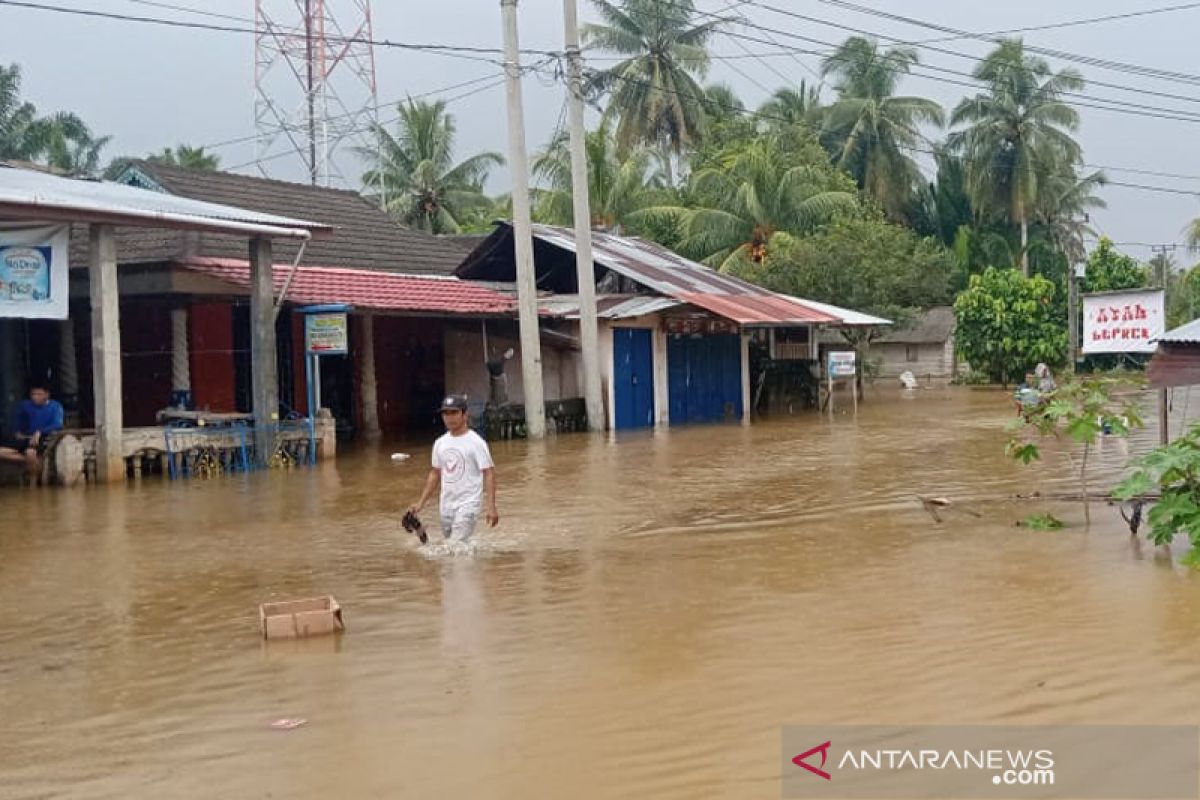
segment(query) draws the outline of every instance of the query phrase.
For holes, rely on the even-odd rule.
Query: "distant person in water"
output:
[[[440,514],[444,538],[462,542],[468,541],[473,534],[481,512],[490,528],[498,525],[495,470],[487,443],[470,428],[467,412],[467,398],[463,395],[448,395],[441,404],[440,413],[448,432],[436,440],[433,448],[431,466],[421,498],[407,510],[414,515],[422,510],[440,485]]]
[[[40,384],[34,384],[30,389],[28,398],[22,401],[16,414],[16,433],[11,437],[0,439],[0,460],[24,464],[30,475],[36,477],[40,471],[40,459],[50,435],[63,427],[64,413],[61,404],[51,398],[49,388]]]
[[[1049,369],[1045,363],[1038,363],[1035,368],[1034,375],[1037,380],[1037,390],[1042,394],[1048,394],[1054,392],[1057,388],[1055,381]]]

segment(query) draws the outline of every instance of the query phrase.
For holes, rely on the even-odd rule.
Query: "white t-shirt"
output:
[[[468,430],[464,435],[455,436],[447,432],[436,440],[432,453],[432,467],[439,470],[441,475],[441,492],[440,502],[442,514],[472,504],[480,504],[483,493],[483,471],[494,466],[487,443],[474,430]]]

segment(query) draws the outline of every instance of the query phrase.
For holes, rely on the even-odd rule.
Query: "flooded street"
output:
[[[316,469],[177,483],[150,480],[129,490],[3,491],[0,504],[0,798],[531,798],[535,797],[778,798],[780,727],[785,724],[1046,723],[1200,723],[1200,578],[1131,538],[1114,510],[1095,504],[1087,531],[1078,504],[1023,504],[1007,499],[1019,491],[1070,491],[1076,484],[1061,454],[1031,468],[1005,461],[1003,424],[1012,413],[1007,396],[995,391],[933,390],[863,405],[857,420],[807,415],[759,423],[609,437],[565,436],[540,444],[496,443],[501,521],[472,556],[425,553],[398,527],[399,514],[420,492],[431,443],[360,448]],[[258,638],[258,603],[331,592],[346,609],[344,636],[267,645]],[[1014,526],[1025,515],[1046,509],[1068,521],[1066,531],[1036,532]],[[917,494],[947,496],[983,517],[950,508],[938,526],[916,500]],[[1095,485],[1115,475],[1126,460],[1117,442],[1096,457]],[[309,720],[302,729],[275,731],[270,723],[286,716]],[[1139,432],[1131,449],[1144,451],[1157,434]],[[415,454],[407,464],[388,459],[399,448]]]

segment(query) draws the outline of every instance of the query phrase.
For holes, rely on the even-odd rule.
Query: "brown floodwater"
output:
[[[1014,502],[1018,491],[1066,492],[1075,485],[1064,453],[1028,469],[1004,460],[1002,424],[1012,415],[1007,397],[995,391],[931,390],[869,401],[854,417],[797,416],[758,424],[496,444],[502,523],[469,554],[423,551],[398,525],[399,511],[418,494],[430,443],[359,448],[315,469],[172,483],[153,480],[125,489],[0,492],[0,798],[537,798],[541,797],[778,798],[780,727],[800,723],[1200,723],[1200,578],[1149,545],[1133,543],[1115,511],[1098,503],[1085,530],[1080,505]],[[259,602],[331,592],[345,607],[347,633],[338,637],[266,644],[257,637]],[[1110,441],[1095,459],[1094,481],[1104,483],[1156,437],[1151,429],[1126,446]],[[1070,524],[1063,532],[1036,532],[1013,524],[1032,511],[1053,511]],[[936,525],[914,497],[944,495],[956,503]],[[299,717],[306,726],[275,731],[273,720]],[[388,456],[403,448],[414,460],[395,464]]]

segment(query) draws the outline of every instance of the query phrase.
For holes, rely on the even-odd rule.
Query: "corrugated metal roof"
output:
[[[598,317],[604,319],[626,319],[639,317],[685,304],[681,301],[668,297],[640,295],[603,295],[596,298]],[[579,302],[578,295],[554,295],[539,299],[539,309],[543,314],[571,319],[576,319],[579,315]]]
[[[1166,343],[1191,344],[1200,344],[1200,319],[1197,319],[1162,334],[1156,341]]]
[[[346,303],[358,308],[384,311],[457,315],[512,315],[516,306],[514,298],[451,277],[405,274],[331,267],[303,266],[297,268],[287,296],[287,301],[307,304]],[[207,275],[241,288],[248,288],[251,282],[248,262],[234,259],[191,258],[172,262],[184,268]],[[291,266],[276,264],[272,270],[276,293],[280,291]]]
[[[193,200],[111,182],[67,178],[36,171],[0,166],[0,218],[102,222],[170,228],[179,228],[297,238],[306,238],[313,233],[329,233],[330,227],[316,222],[251,211],[232,206]]]
[[[689,260],[660,245],[639,238],[592,232],[593,257],[595,262],[659,293],[697,306],[743,325],[795,325],[824,324],[850,326],[891,324],[887,320],[830,305],[779,294]],[[533,225],[533,233],[536,238],[572,252],[575,248],[573,231],[546,225]]]

